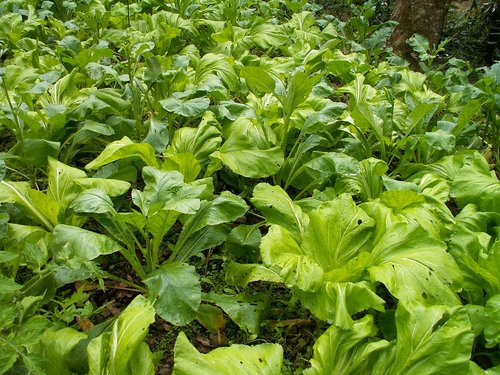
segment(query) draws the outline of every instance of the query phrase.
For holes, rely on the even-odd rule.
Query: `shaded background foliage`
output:
[[[453,2],[447,16],[442,35],[442,40],[449,39],[442,59],[457,58],[469,61],[471,65],[477,67],[491,64],[500,58],[499,51],[499,26],[500,21],[499,12],[500,7],[495,1],[477,0],[459,0]],[[350,5],[361,5],[366,1],[358,0],[316,0],[316,3],[323,7],[323,12],[345,20],[350,17]],[[390,20],[392,12],[394,8],[395,0],[375,0],[376,6],[376,20],[381,23]]]

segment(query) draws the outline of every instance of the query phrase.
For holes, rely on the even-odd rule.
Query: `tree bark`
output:
[[[413,63],[416,63],[416,59],[412,54],[412,49],[406,42],[413,34],[417,33],[422,35],[427,38],[432,45],[437,45],[439,42],[448,10],[452,0],[396,0],[395,6],[390,19],[399,22],[389,40],[389,44],[395,53],[409,60]]]

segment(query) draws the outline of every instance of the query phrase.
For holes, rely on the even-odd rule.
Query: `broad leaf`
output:
[[[390,346],[390,342],[383,340],[373,341],[377,331],[372,316],[368,315],[355,322],[352,329],[345,330],[332,325],[327,331],[321,335],[314,345],[314,351],[310,369],[305,370],[304,375],[340,374],[344,375],[357,374],[368,374],[372,369],[373,364],[378,357],[380,351]]]
[[[249,89],[256,94],[261,93],[273,93],[276,85],[275,82],[269,74],[268,72],[261,68],[253,66],[247,66],[242,68],[240,72],[241,75],[245,80]]]
[[[52,158],[48,158],[48,187],[47,194],[53,198],[61,207],[66,208],[82,189],[75,182],[76,179],[81,179],[87,177],[85,172],[76,168],[71,167],[60,162]]]
[[[124,194],[128,191],[130,187],[130,183],[125,181],[115,179],[107,178],[87,178],[83,179],[76,179],[75,183],[86,189],[101,189],[105,191],[108,196],[114,197],[119,196]]]
[[[143,346],[149,325],[154,322],[154,309],[151,305],[143,296],[139,295],[132,301],[113,324],[110,332],[105,333],[92,340],[89,345],[87,350],[89,359],[90,375],[100,375],[104,374],[115,375],[131,375],[135,373],[130,369],[135,366],[130,364],[137,361],[142,362],[145,354]],[[145,367],[151,369],[143,375],[153,375],[153,366]],[[150,354],[146,356],[151,358]]]
[[[464,308],[459,307],[453,309],[438,305],[427,307],[417,303],[399,302],[396,312],[397,339],[395,347],[386,357],[382,356],[371,372],[375,375],[388,374],[402,374],[415,375],[435,373],[446,374],[457,374],[468,373],[469,362],[474,338],[467,312]]]
[[[500,294],[497,294],[489,299],[486,304],[485,311],[485,322],[484,335],[486,339],[488,347],[493,347],[500,343]]]
[[[187,324],[196,318],[196,313],[201,302],[201,288],[199,276],[194,267],[183,263],[172,262],[164,265],[143,281],[148,287],[149,299],[153,304],[157,312],[163,319],[176,325],[183,325]]]
[[[97,169],[105,165],[118,160],[126,158],[139,158],[147,165],[157,167],[158,163],[156,159],[155,151],[151,145],[147,143],[135,143],[125,136],[120,140],[108,144],[98,157],[84,167],[88,170]]]
[[[210,105],[210,100],[207,98],[197,98],[185,100],[173,98],[169,98],[160,101],[161,106],[167,111],[186,117],[197,117],[201,116]]]
[[[235,295],[225,295],[212,293],[203,296],[203,301],[214,303],[218,306],[242,329],[252,334],[257,335],[260,330],[262,316],[266,307],[264,301],[258,299],[259,295],[252,298],[241,294]]]
[[[56,331],[47,331],[44,335],[41,341],[43,348],[43,355],[47,362],[45,369],[47,375],[72,375],[69,366],[71,358],[70,358],[72,349],[81,341],[88,337],[84,332],[79,332],[71,328],[67,327]]]
[[[208,226],[214,226],[234,221],[244,215],[248,209],[248,207],[242,198],[224,190],[221,195],[210,202],[205,201],[197,212],[186,221],[177,241],[174,247],[174,252],[172,257],[179,261],[186,261],[193,253],[189,250],[187,245],[192,236],[197,236],[197,232]],[[198,236],[199,240],[202,237]]]
[[[103,214],[108,213],[112,215],[116,212],[113,206],[113,203],[106,192],[102,189],[90,189],[86,190],[73,200],[70,206],[75,212],[80,213],[86,213]]]
[[[111,254],[122,250],[121,246],[108,236],[90,231],[77,227],[65,225],[59,225],[54,228],[52,236],[52,246],[55,259],[60,262],[73,259],[71,257],[77,257],[83,260],[91,260],[96,258],[101,255]]]
[[[302,246],[308,254],[312,256],[316,262],[322,266],[325,271],[330,271],[337,268],[342,268],[349,260],[353,258],[366,247],[368,241],[371,235],[371,229],[374,225],[374,221],[362,210],[355,205],[351,197],[347,195],[343,195],[333,201],[325,204],[318,209],[313,211],[309,214],[310,222],[303,238]]]
[[[308,217],[302,213],[301,208],[295,204],[285,191],[280,186],[272,186],[266,183],[261,183],[254,188],[252,202],[256,207],[266,218],[267,223],[271,225],[279,225],[288,230],[292,235],[301,237],[309,221]]]
[[[467,204],[472,203],[476,204],[481,210],[500,213],[500,182],[492,173],[489,169],[487,161],[477,153],[471,158],[466,160],[463,167],[458,170],[456,175],[452,182],[451,196],[457,200],[459,207],[463,207]]]
[[[275,283],[279,283],[283,281],[279,274],[260,264],[242,264],[234,262],[231,262],[227,265],[226,270],[225,281],[230,285],[246,287],[250,283],[256,281],[267,281]]]
[[[248,139],[242,136],[234,135],[223,144],[219,151],[212,153],[210,157],[218,159],[230,169],[234,172],[245,177],[254,178],[261,178],[270,176],[278,172],[284,162],[283,152],[280,147],[272,147],[264,149],[259,149]]]
[[[372,250],[373,266],[369,270],[372,281],[378,281],[383,283],[391,293],[399,299],[405,301],[420,301],[424,303],[437,303],[452,306],[460,304],[456,291],[460,289],[462,282],[460,270],[451,256],[446,251],[445,245],[441,242],[431,238],[422,228],[408,224],[399,224],[388,229]]]
[[[367,282],[325,282],[318,291],[298,291],[297,293],[303,305],[307,308],[317,317],[344,329],[353,329],[354,322],[352,315],[368,309],[372,309],[380,311],[384,310],[385,301],[375,293],[374,287]]]
[[[281,346],[277,344],[262,344],[254,346],[237,345],[236,344],[226,348],[221,348],[215,349],[206,354],[199,353],[193,345],[188,340],[182,331],[177,338],[174,350],[175,362],[173,375],[189,375],[201,373],[208,375],[225,375],[244,374],[267,375],[277,375],[281,374],[281,370],[283,358],[283,350]]]
[[[200,202],[197,198],[205,188],[202,186],[192,186],[184,183],[184,177],[179,171],[165,171],[150,167],[144,167],[142,172],[145,185],[143,192],[137,190],[133,190],[132,197],[133,202],[140,208],[144,215],[152,214],[161,209],[166,209],[179,212],[193,214],[200,206]]]

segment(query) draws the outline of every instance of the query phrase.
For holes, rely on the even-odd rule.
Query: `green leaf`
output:
[[[201,302],[201,288],[199,276],[194,267],[183,263],[173,262],[164,265],[143,281],[148,286],[149,300],[153,303],[157,313],[165,320],[176,325],[183,325],[187,324],[196,318],[196,313]]]
[[[359,164],[359,173],[355,176],[349,177],[345,177],[343,181],[351,182],[355,187],[362,201],[367,201],[379,197],[383,190],[383,181],[382,177],[388,169],[388,165],[384,161],[373,158],[363,159]]]
[[[390,343],[385,340],[373,340],[378,331],[370,314],[353,323],[353,328],[347,330],[333,326],[327,329],[318,339],[314,345],[314,353],[311,361],[311,368],[304,371],[304,375],[344,374],[342,375],[359,374],[368,374],[372,370],[375,360],[378,359],[379,352],[389,347]]]
[[[187,182],[192,182],[197,178],[200,173],[202,168],[199,162],[193,154],[189,152],[181,153],[170,154],[168,151],[164,153],[165,158],[161,168],[164,170],[175,170],[180,172],[184,177]]]
[[[257,281],[267,281],[275,283],[279,283],[283,281],[279,274],[260,264],[242,264],[234,262],[231,262],[227,265],[226,270],[225,281],[230,285],[246,287],[249,283]]]
[[[416,224],[425,229],[432,238],[439,239],[443,238],[446,233],[445,224],[451,224],[453,221],[453,217],[446,206],[442,203],[425,196],[412,191],[404,190],[393,190],[382,193],[376,201],[366,202],[360,207],[378,222],[376,240],[394,225],[398,223],[405,223]]]
[[[70,206],[74,211],[78,213],[97,214],[103,214],[108,213],[112,215],[116,212],[114,208],[113,203],[106,192],[102,189],[90,189],[86,190],[73,200]]]
[[[484,305],[489,298],[496,294],[500,293],[500,263],[498,259],[500,252],[499,240],[494,242],[490,249],[484,241],[490,242],[489,236],[485,237],[485,233],[477,232],[473,232],[462,225],[457,225],[453,227],[453,232],[448,241],[449,250],[459,266],[464,279],[463,287],[467,294],[468,299],[470,303]]]
[[[461,287],[462,281],[461,272],[453,259],[446,251],[446,246],[441,242],[429,237],[426,231],[414,225],[406,224],[399,224],[388,229],[372,250],[373,266],[369,270],[372,281],[382,282],[392,294],[400,300],[407,301],[419,301],[423,303],[437,303],[452,306],[461,304],[455,292]]]
[[[236,295],[225,295],[213,293],[202,296],[204,301],[213,303],[220,307],[239,327],[249,333],[257,335],[259,333],[262,316],[266,307],[264,301],[260,301],[255,298],[251,298],[240,294]]]
[[[374,366],[373,374],[378,375],[389,373],[414,375],[435,373],[444,374],[463,374],[468,373],[469,362],[471,354],[474,337],[466,309],[460,307],[452,309],[437,305],[427,307],[421,304],[408,302],[404,303],[399,301],[396,313],[397,339],[395,349],[388,358],[381,357],[379,363]]]
[[[463,167],[458,170],[455,177],[452,182],[451,191],[451,196],[455,198],[459,207],[463,207],[470,203],[476,204],[482,211],[500,213],[500,181],[490,172],[488,164],[484,157],[476,152],[472,158],[466,159]]]
[[[225,84],[232,92],[239,92],[239,80],[234,68],[233,62],[226,56],[220,54],[206,53],[199,61],[196,70],[195,83],[200,83],[206,79],[207,75],[215,74],[221,78]]]
[[[25,163],[32,165],[36,167],[42,167],[46,166],[48,162],[48,157],[57,158],[60,150],[60,143],[39,138],[34,139],[32,138],[24,138],[22,145],[22,155],[21,152],[21,148],[19,147],[19,143],[10,151],[13,153],[21,154],[20,155]]]
[[[43,355],[47,362],[45,369],[47,375],[71,375],[72,373],[69,368],[69,364],[71,352],[76,345],[81,341],[87,338],[86,334],[82,332],[79,332],[71,328],[67,327],[56,331],[46,331],[41,341],[43,349]]]
[[[357,207],[350,196],[346,195],[342,195],[331,202],[326,203],[318,209],[313,211],[309,214],[310,222],[305,232],[301,247],[326,271],[330,271],[337,268],[341,268],[351,259],[358,255],[366,246],[372,232],[371,228],[376,224],[364,211]]]
[[[385,301],[376,294],[372,285],[367,282],[328,282],[323,283],[319,290],[313,291],[298,291],[299,298],[304,307],[308,309],[318,318],[326,321],[344,329],[353,329],[354,322],[351,316],[367,309],[374,309],[380,311],[384,310]]]
[[[309,221],[308,216],[302,213],[301,208],[295,204],[285,191],[280,186],[272,186],[266,183],[261,183],[255,186],[253,193],[253,197],[251,201],[256,207],[266,218],[267,223],[271,225],[279,225],[288,230],[294,236],[302,236]]]
[[[40,192],[30,189],[28,182],[16,182],[1,180],[0,183],[0,202],[5,203],[16,203],[27,209],[30,215],[39,223],[44,225],[47,229],[52,230],[54,219],[55,221],[58,213],[53,211],[56,210],[57,204],[54,200]],[[47,217],[44,211],[49,215],[51,217]],[[44,203],[49,203],[45,207]]]
[[[229,254],[234,258],[249,262],[257,262],[259,255],[259,247],[261,240],[261,234],[259,229],[260,225],[244,225],[242,224],[232,229],[224,244],[224,251]]]
[[[103,374],[116,375],[129,375],[136,374],[129,369],[134,367],[133,362],[143,362],[145,354],[151,360],[151,354],[144,350],[144,340],[148,332],[149,325],[154,322],[155,311],[149,302],[140,294],[132,301],[113,324],[110,332],[105,333],[92,340],[87,349],[89,359],[90,375],[99,375]],[[144,375],[153,375],[153,366],[145,367],[151,369]]]
[[[245,177],[254,178],[259,178],[268,177],[277,173],[280,169],[284,161],[283,152],[280,147],[273,147],[265,149],[259,149],[248,139],[242,136],[234,135],[223,144],[219,151],[212,153],[210,157],[218,159],[230,169],[234,172]]]
[[[295,109],[307,99],[311,92],[313,88],[321,79],[321,75],[309,76],[309,74],[304,72],[295,72],[290,78],[287,85],[286,93],[284,97],[282,102],[285,115],[290,116]]]
[[[129,189],[131,185],[129,182],[124,181],[115,179],[105,178],[86,178],[84,179],[76,179],[75,183],[82,187],[86,189],[100,189],[105,191],[105,193],[111,197],[116,197],[125,194]]]
[[[281,276],[288,287],[296,287],[302,290],[314,292],[320,288],[323,283],[324,270],[307,252],[299,247],[299,245],[286,229],[276,225],[270,227],[269,231],[263,238],[261,244],[261,250],[263,263],[272,270],[276,272]]]
[[[268,72],[261,68],[253,66],[246,66],[241,69],[240,74],[245,80],[248,87],[252,92],[256,94],[263,93],[273,93],[275,89],[276,85],[275,81],[271,77]]]
[[[482,105],[481,101],[477,100],[471,100],[462,107],[459,114],[457,121],[457,125],[453,128],[452,132],[456,137],[460,136],[460,134],[464,129],[470,122],[474,115],[480,110]]]
[[[176,130],[172,143],[172,148],[175,153],[192,153],[200,163],[204,165],[209,161],[209,155],[220,147],[222,140],[221,133],[218,127],[218,123],[215,119],[212,113],[208,112],[203,117],[199,126],[195,128],[185,127]]]
[[[211,202],[203,202],[199,210],[186,221],[175,246],[172,258],[178,261],[186,261],[192,254],[187,250],[186,245],[189,239],[200,230],[208,226],[215,226],[221,224],[232,222],[244,215],[248,209],[248,207],[242,198],[227,191],[225,191]]]
[[[71,202],[82,190],[80,186],[75,183],[75,180],[85,178],[87,177],[86,173],[79,169],[71,167],[60,162],[52,158],[48,158],[48,187],[47,194],[55,200],[65,210]]]
[[[186,117],[198,117],[202,115],[208,108],[210,104],[210,98],[202,98],[186,99],[188,100],[173,98],[169,98],[160,101],[161,106],[167,111]]]
[[[487,347],[493,347],[500,343],[500,294],[497,294],[489,299],[486,304],[485,311],[485,322],[484,335],[486,339],[487,343]]]
[[[335,152],[313,152],[287,180],[287,183],[299,189],[306,189],[311,192],[314,189],[320,189],[334,178],[346,175],[350,176],[356,174],[359,169],[358,162],[353,158],[347,155]]]
[[[132,200],[141,210],[146,215],[152,214],[161,209],[176,211],[180,213],[192,214],[196,212],[200,206],[200,201],[197,197],[204,191],[204,186],[194,186],[184,183],[184,177],[179,171],[165,171],[150,167],[144,167],[142,172],[145,185],[143,192],[135,190],[132,193]]]
[[[6,168],[5,161],[2,159],[0,159],[0,180],[3,180],[5,177],[6,172]]]
[[[144,138],[143,143],[148,143],[154,148],[157,153],[163,152],[169,143],[170,139],[169,138],[168,123],[154,116],[145,121],[149,128],[147,136]]]
[[[153,355],[147,343],[142,341],[138,346],[135,352],[135,359],[128,362],[128,373],[133,375],[136,374],[152,375],[155,374],[155,363]]]
[[[190,375],[194,374],[219,375],[250,374],[261,375],[277,375],[281,374],[281,370],[283,358],[283,350],[281,346],[277,344],[262,344],[254,346],[235,345],[225,348],[221,348],[215,349],[206,354],[199,353],[193,345],[188,340],[182,331],[177,338],[174,350],[175,362],[173,375]]]
[[[180,250],[175,259],[181,262],[186,261],[193,256],[205,250],[216,247],[225,241],[230,231],[230,226],[223,224],[218,225],[204,227],[196,232],[187,239]]]
[[[98,157],[84,167],[88,170],[97,169],[102,166],[121,159],[128,158],[140,158],[146,165],[151,166],[158,167],[158,161],[157,163],[155,152],[151,145],[144,143],[135,143],[125,136],[120,140],[109,143]]]
[[[92,260],[101,255],[111,254],[122,250],[120,245],[106,235],[100,234],[77,227],[65,225],[62,224],[55,227],[52,235],[52,250],[54,254],[54,258],[60,262],[64,262],[73,258],[71,257],[77,257],[84,260]]]

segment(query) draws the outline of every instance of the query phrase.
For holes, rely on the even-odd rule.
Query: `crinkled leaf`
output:
[[[451,196],[457,200],[459,207],[463,207],[470,203],[475,203],[481,210],[500,213],[500,181],[490,173],[488,164],[484,157],[476,153],[473,158],[465,160],[463,167],[458,170],[456,175],[452,182],[451,192]]]
[[[182,331],[177,338],[174,350],[175,362],[173,375],[189,375],[201,373],[208,375],[235,375],[233,374],[277,375],[281,374],[281,370],[283,358],[283,350],[281,346],[277,344],[262,344],[254,346],[248,346],[236,344],[225,348],[217,348],[206,354],[199,353],[193,345],[188,340]]]
[[[489,299],[486,304],[485,311],[485,322],[484,335],[486,339],[488,347],[493,347],[498,344],[500,344],[500,294],[497,294]]]
[[[372,280],[382,282],[393,295],[402,301],[420,301],[424,303],[437,303],[452,306],[461,304],[455,292],[460,288],[463,280],[459,269],[453,258],[446,251],[445,245],[441,242],[429,237],[426,231],[414,225],[406,224],[400,224],[388,229],[372,250],[373,266],[368,269]]]
[[[375,223],[364,211],[357,207],[352,199],[349,195],[343,195],[334,200],[309,213],[310,222],[305,232],[301,246],[326,272],[336,268],[340,268],[362,251],[366,246],[372,232],[372,228]]]
[[[308,292],[298,291],[298,295],[303,306],[307,308],[317,317],[344,329],[352,329],[354,322],[352,315],[371,308],[383,312],[385,301],[376,294],[373,286],[366,282],[344,282],[340,283],[334,282],[324,282],[320,289],[314,292]]]
[[[353,328],[347,330],[332,326],[321,335],[314,345],[314,351],[310,369],[305,370],[304,374],[308,375],[341,374],[345,375],[370,373],[374,362],[378,357],[380,351],[390,346],[390,343],[385,340],[374,341],[374,337],[377,333],[377,329],[374,323],[372,315],[368,315],[353,323]]]
[[[463,374],[468,373],[469,362],[474,338],[466,309],[460,307],[452,309],[445,306],[436,305],[427,307],[418,303],[404,302],[399,301],[396,313],[397,338],[395,352],[390,358],[381,358],[380,369],[377,365],[374,374],[401,374],[416,375],[433,373],[448,374]]]
[[[314,261],[314,259],[303,250],[287,230],[277,225],[270,227],[269,231],[263,238],[261,244],[261,251],[264,264],[271,269],[279,274],[288,287],[296,287],[302,290],[314,292],[320,288],[323,282],[324,269]]]

